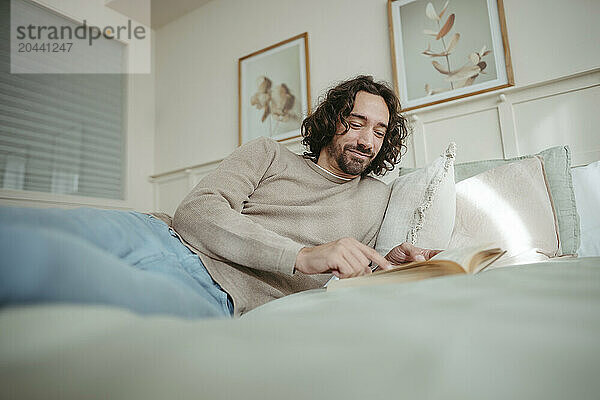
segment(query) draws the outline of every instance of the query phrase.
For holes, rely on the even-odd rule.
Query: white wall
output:
[[[125,201],[120,201],[44,193],[5,191],[0,191],[0,204],[24,206],[45,207],[49,206],[70,207],[81,205],[88,205],[100,207],[131,209],[145,211],[154,209],[153,187],[148,178],[154,172],[155,98],[155,77],[153,68],[151,74],[134,74],[128,75],[126,124],[127,141],[125,185]],[[88,24],[101,26],[106,24],[121,25],[124,19],[122,15],[106,7],[103,0],[84,1],[76,0],[35,0],[39,3],[69,17],[78,21],[87,20]],[[128,62],[139,66],[147,61],[139,50]],[[153,66],[156,51],[152,51],[153,58],[151,62]],[[155,31],[151,42],[155,46]]]
[[[514,68],[516,85],[520,86],[561,77],[600,66],[600,26],[598,22],[600,11],[600,1],[596,0],[504,0],[508,33]]]
[[[156,80],[155,67],[155,51],[153,49],[152,74],[135,74],[129,75],[129,88],[127,142],[127,161],[126,192],[128,207],[140,211],[150,211],[154,209],[153,194],[153,188],[148,178],[155,170],[155,84]],[[155,45],[155,40],[153,40],[153,48]]]
[[[164,175],[157,179],[157,188],[156,207],[170,213],[204,168],[185,168],[222,159],[237,147],[237,70],[238,58],[302,32],[308,31],[312,103],[336,82],[363,72],[391,82],[392,74],[386,0],[252,0],[215,0],[160,29],[157,33],[156,134],[155,173]],[[513,155],[544,145],[558,143],[565,138],[552,133],[552,140],[546,140],[547,131],[537,129],[532,136],[529,131],[538,126],[536,120],[541,110],[546,110],[545,120],[560,125],[561,130],[585,129],[574,140],[582,149],[581,137],[596,135],[593,124],[577,123],[575,117],[557,122],[552,107],[560,107],[564,110],[578,110],[579,105],[585,105],[576,117],[593,120],[598,117],[589,102],[600,102],[598,91],[592,88],[600,83],[597,72],[582,78],[577,73],[600,67],[600,25],[596,22],[600,11],[600,0],[503,0],[516,85],[525,91],[508,91],[502,102],[495,93],[481,100],[473,99],[416,112],[415,133],[403,165],[421,165],[451,138],[459,143],[459,160]],[[588,150],[600,150],[600,139],[592,139],[586,145]],[[553,87],[551,93],[536,83]],[[555,96],[552,101],[543,103],[545,96]],[[568,83],[553,82],[569,76]],[[575,101],[565,93],[577,93]],[[167,172],[184,169],[171,175]]]
[[[165,26],[157,33],[157,99],[156,172],[160,173],[222,158],[231,152],[237,145],[237,62],[240,57],[302,32],[308,31],[311,75],[311,96],[314,100],[336,81],[361,73],[369,73],[380,79],[392,80],[391,56],[389,43],[386,0],[304,0],[216,0]],[[567,75],[600,65],[600,26],[597,22],[600,4],[597,0],[505,0],[506,18],[516,83],[519,86]]]
[[[386,0],[369,1],[309,0],[304,1],[282,0],[255,0],[251,1],[215,0],[159,30],[157,37],[157,103],[156,172],[163,172],[221,158],[228,154],[238,145],[237,118],[237,71],[239,58],[260,49],[306,31],[309,35],[309,50],[311,81],[311,97],[314,102],[324,89],[334,82],[361,73],[369,73],[381,79],[391,79],[391,61],[389,57],[389,47]]]

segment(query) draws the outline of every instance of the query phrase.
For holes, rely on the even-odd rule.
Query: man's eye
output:
[[[383,137],[385,136],[385,132],[377,131],[375,131],[375,134],[379,137]]]
[[[350,125],[351,127],[356,129],[361,127],[361,125],[357,123],[352,123],[351,121]]]

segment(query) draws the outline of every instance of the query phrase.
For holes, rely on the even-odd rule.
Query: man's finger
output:
[[[363,253],[360,248],[356,247],[350,247],[349,252],[353,257],[359,264],[361,269],[363,269],[368,266],[371,260],[368,259]]]
[[[414,251],[417,248],[411,244],[407,242],[404,242],[397,246],[398,247],[406,254],[406,255],[411,256]]]
[[[363,274],[363,271],[368,262],[361,254],[363,260],[360,260],[352,251],[348,251],[343,254],[344,261],[345,260],[352,270],[352,277],[358,276]]]
[[[377,252],[377,251],[359,242],[360,246],[359,247],[365,256],[379,266],[381,269],[386,270],[391,268],[391,263]]]
[[[410,256],[406,254],[408,253],[403,252],[401,248],[400,249],[396,249],[396,253],[395,251],[394,255],[395,256],[401,260],[403,262],[411,261],[410,260]]]
[[[400,246],[406,254],[407,261],[423,262],[429,259],[440,252],[442,250],[433,250],[420,248],[408,243],[405,243]]]
[[[404,253],[400,247],[401,246],[395,246],[385,257],[385,258],[394,264],[401,264],[405,262],[409,261],[409,257]]]
[[[408,258],[418,262],[422,262],[427,260],[435,254],[429,254],[429,252],[434,250],[429,250],[420,248],[413,245],[409,243],[403,243],[402,247],[409,257]]]
[[[425,250],[424,251],[424,255],[427,260],[431,259],[433,257],[441,252],[443,250],[435,250],[427,249]]]
[[[339,278],[342,279],[347,278],[352,276],[353,270],[351,266],[343,259],[338,262],[338,266],[337,269],[339,273]]]

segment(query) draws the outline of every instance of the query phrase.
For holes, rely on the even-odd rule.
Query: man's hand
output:
[[[388,261],[395,265],[415,261],[424,261],[428,260],[432,257],[441,252],[443,250],[434,250],[424,249],[416,247],[409,243],[405,242],[393,248],[385,257]]]
[[[314,247],[305,247],[297,254],[295,269],[306,274],[332,273],[339,278],[348,278],[371,273],[371,265],[376,264],[382,269],[389,269],[392,264],[373,249],[352,238],[343,238],[338,240]]]

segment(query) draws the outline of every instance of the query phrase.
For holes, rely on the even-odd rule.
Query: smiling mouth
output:
[[[369,154],[364,153],[354,150],[347,150],[356,156],[363,159],[367,159],[371,158],[371,155]]]

